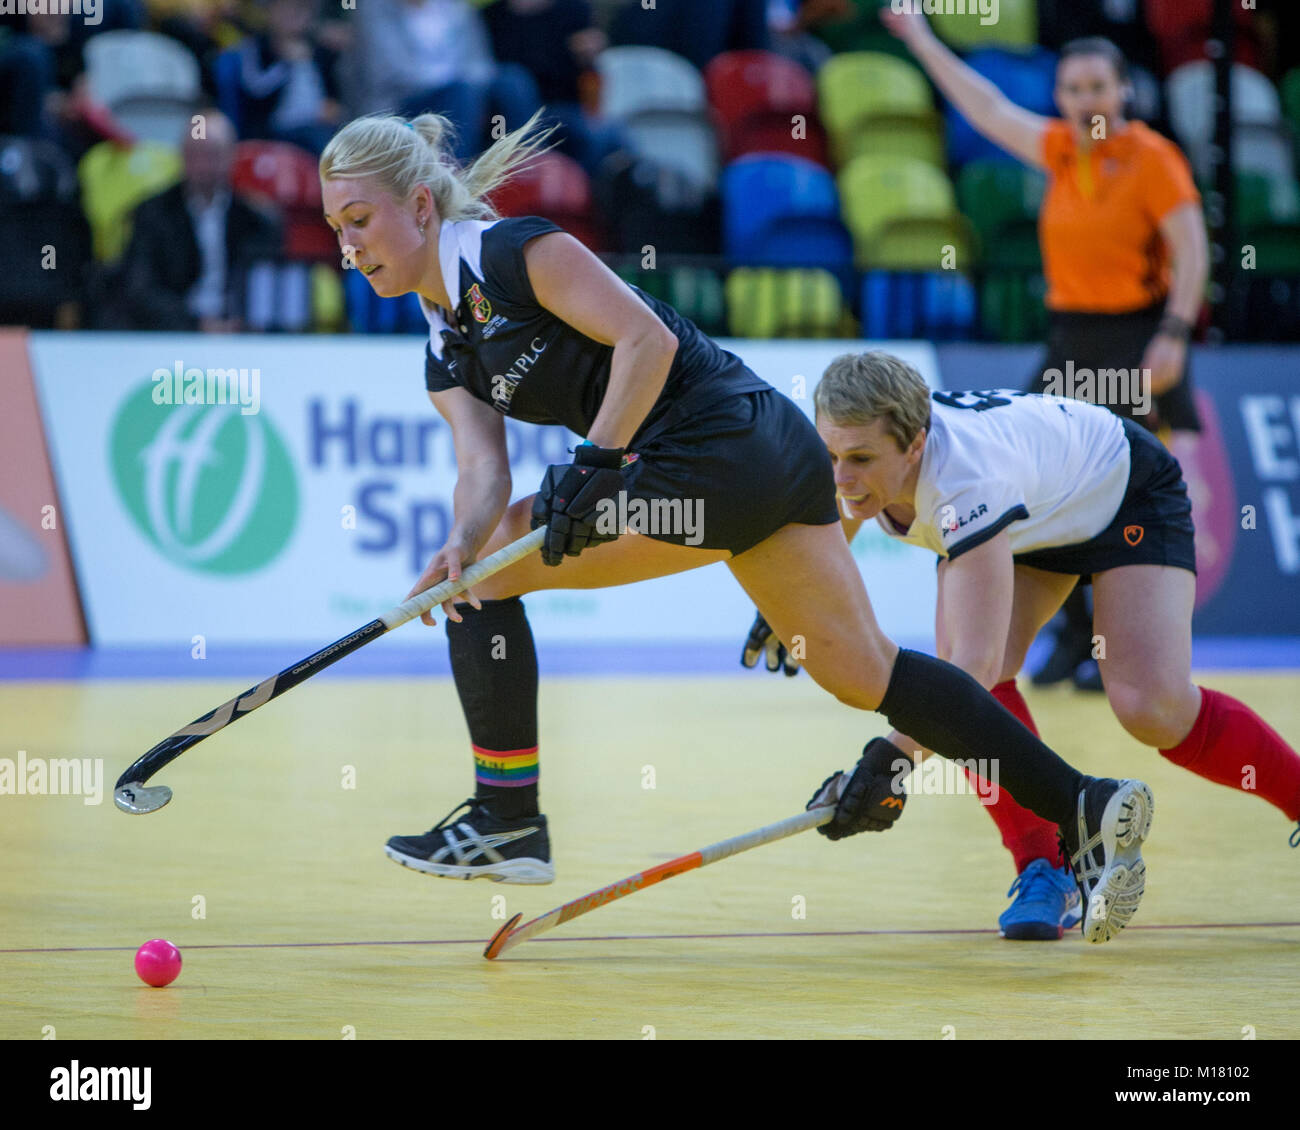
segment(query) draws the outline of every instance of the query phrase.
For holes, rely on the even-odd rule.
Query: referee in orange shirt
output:
[[[1187,371],[1188,340],[1202,303],[1208,272],[1208,247],[1199,196],[1187,162],[1177,146],[1142,123],[1124,119],[1124,105],[1131,92],[1124,55],[1103,38],[1078,39],[1062,47],[1056,74],[1055,99],[1063,117],[1052,120],[1018,106],[939,42],[922,15],[901,15],[883,8],[882,22],[909,47],[939,89],[979,132],[1027,164],[1045,171],[1049,180],[1038,220],[1050,319],[1046,358],[1030,390],[1088,398],[1161,433],[1201,430]],[[1078,686],[1101,690],[1100,676],[1091,660],[1092,625],[1080,588],[1065,605],[1066,623],[1053,654],[1033,680],[1042,685],[1073,676]],[[1074,376],[1081,370],[1140,370],[1139,381],[1079,387]]]

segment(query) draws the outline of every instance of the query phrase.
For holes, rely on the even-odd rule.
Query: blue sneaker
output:
[[[1054,869],[1046,859],[1040,858],[1031,862],[1012,884],[1007,896],[1016,895],[1015,901],[999,918],[1000,934],[1010,940],[1060,940],[1065,930],[1079,924],[1082,915],[1081,900],[1077,884],[1068,869]]]

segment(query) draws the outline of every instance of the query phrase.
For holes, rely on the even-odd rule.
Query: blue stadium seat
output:
[[[969,339],[973,335],[976,319],[975,289],[967,277],[955,271],[915,272],[868,271],[863,276],[861,299],[863,336],[878,339],[910,339],[923,338],[937,342]]]
[[[1014,102],[1038,114],[1055,117],[1057,113],[1053,100],[1056,60],[1055,53],[1041,47],[1027,53],[988,48],[972,52],[965,60],[973,69],[991,81]],[[1010,161],[1016,158],[977,133],[950,103],[945,105],[948,160],[952,165],[959,166],[976,159]]]
[[[345,270],[343,284],[347,319],[354,333],[412,333],[428,331],[428,324],[419,305],[418,298],[414,292],[395,298],[382,298],[376,295],[359,270]]]
[[[787,221],[801,221],[810,235],[814,232],[819,247],[836,241],[830,233],[839,223],[839,202],[834,178],[827,170],[809,161],[794,156],[757,154],[739,159],[725,168],[722,179],[725,253],[736,263],[761,263],[773,261],[763,256],[774,250],[783,254],[791,248],[791,240],[781,232]],[[833,262],[839,257],[832,247]]]

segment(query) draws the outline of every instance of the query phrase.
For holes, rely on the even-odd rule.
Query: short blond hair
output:
[[[463,169],[452,155],[453,122],[441,115],[425,112],[409,122],[396,115],[372,115],[352,120],[332,137],[319,158],[319,174],[322,180],[373,177],[397,200],[406,200],[421,183],[429,187],[440,218],[452,221],[499,218],[488,197],[517,171],[550,147],[546,143],[557,127],[535,130],[542,113],[538,111],[522,127],[501,137]]]
[[[900,450],[906,450],[920,432],[930,427],[930,390],[917,370],[896,356],[879,351],[839,355],[827,367],[814,393],[816,416],[840,426],[865,426],[882,417]]]

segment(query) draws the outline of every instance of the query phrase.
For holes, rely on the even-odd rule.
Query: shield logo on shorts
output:
[[[1123,531],[1124,540],[1132,547],[1137,546],[1141,541],[1144,535],[1144,527],[1137,525],[1131,525],[1125,527]]]

